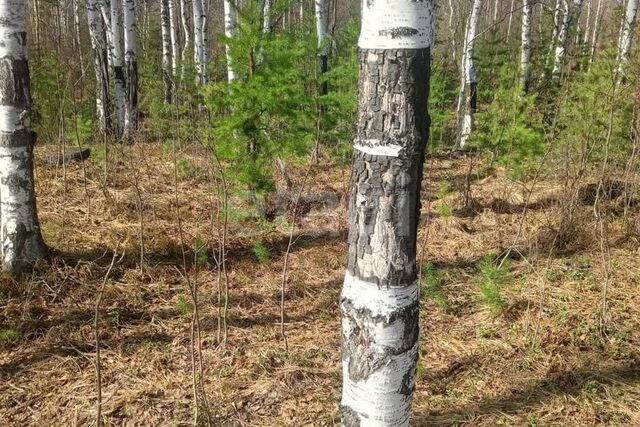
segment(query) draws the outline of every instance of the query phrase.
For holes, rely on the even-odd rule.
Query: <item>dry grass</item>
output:
[[[508,278],[501,291],[507,306],[497,315],[478,299],[477,262],[488,254],[498,254],[512,245],[527,200],[520,187],[496,173],[473,180],[474,209],[463,209],[459,190],[466,168],[466,159],[433,161],[423,198],[445,181],[450,183],[451,216],[437,217],[437,202],[432,205],[425,259],[433,262],[443,279],[443,291],[449,311],[428,300],[423,301],[421,358],[412,425],[537,426],[640,425],[640,310],[637,238],[618,216],[611,222],[612,266],[609,281],[609,319],[603,326],[600,321],[603,269],[590,206],[578,206],[575,218],[585,218],[563,238],[563,251],[550,251],[543,237],[557,229],[560,206],[550,201],[560,190],[550,179],[539,185],[530,201],[515,259],[510,262]],[[2,277],[0,292],[0,330],[13,331],[0,341],[0,415],[4,425],[95,425],[96,384],[93,312],[97,292],[118,244],[127,251],[115,266],[104,294],[101,327],[104,425],[122,426],[192,425],[193,407],[190,341],[191,303],[184,276],[174,200],[173,155],[160,145],[142,144],[112,152],[110,178],[106,191],[102,187],[101,164],[89,161],[86,197],[82,166],[68,165],[65,184],[63,169],[37,164],[39,210],[45,238],[55,252],[51,265],[40,265],[31,277],[17,283]],[[311,213],[300,220],[301,233],[290,257],[290,277],[286,301],[289,350],[286,354],[279,333],[279,288],[283,252],[288,239],[283,229],[250,221],[232,223],[229,259],[230,286],[229,337],[225,347],[217,344],[217,289],[215,264],[211,258],[197,269],[189,262],[189,279],[199,282],[203,345],[204,382],[213,426],[336,426],[340,385],[340,342],[337,300],[343,274],[345,211],[341,208]],[[179,154],[190,167],[179,170],[178,193],[188,259],[192,259],[196,239],[215,246],[210,220],[216,206],[206,161],[201,151],[191,146]],[[345,169],[326,167],[313,178],[314,191],[330,187],[344,191],[348,177]],[[140,270],[139,209],[133,172],[138,173],[144,223],[145,268]],[[269,251],[269,258],[260,264],[250,248],[259,239]],[[206,425],[205,408],[200,408],[201,424]]]

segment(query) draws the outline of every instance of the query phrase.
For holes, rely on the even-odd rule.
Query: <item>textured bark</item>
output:
[[[263,33],[267,34],[272,32],[271,12],[271,8],[272,0],[263,0]]]
[[[99,4],[97,0],[87,0],[87,16],[92,46],[94,53],[94,68],[96,76],[96,114],[101,131],[110,135],[111,131],[109,91],[108,50],[106,38],[106,30]]]
[[[531,46],[531,25],[533,10],[533,0],[523,0],[522,17],[521,49],[520,80],[521,89],[524,95],[528,93],[530,78],[530,68]]]
[[[181,18],[181,22],[183,31],[183,46],[181,56],[182,67],[181,70],[181,80],[184,81],[186,68],[186,61],[188,57],[189,50],[191,47],[191,37],[190,16],[189,9],[187,5],[186,0],[180,0]]]
[[[628,61],[631,44],[636,25],[636,18],[638,7],[638,0],[628,0],[621,30],[618,51],[618,62],[619,66],[618,70],[619,76],[623,75],[625,66]]]
[[[110,0],[111,32],[111,38],[113,45],[111,51],[113,56],[111,62],[113,67],[114,85],[115,115],[116,133],[117,137],[121,137],[124,133],[125,117],[125,79],[123,65],[124,56],[122,38],[121,0]]]
[[[224,24],[225,36],[231,39],[236,37],[237,15],[236,6],[228,0],[224,0]],[[225,44],[227,67],[227,77],[229,82],[233,82],[236,78],[232,63],[230,44]]]
[[[474,115],[476,110],[477,96],[477,78],[474,60],[475,41],[477,34],[482,6],[482,0],[474,0],[470,16],[466,25],[464,49],[462,64],[460,93],[459,91],[457,114],[458,130],[458,148],[465,148],[468,139],[474,127]]]
[[[175,0],[168,0],[168,9],[169,11],[168,15],[171,52],[171,64],[172,76],[177,76],[178,72],[178,55],[179,49],[177,33],[176,24],[176,11]]]
[[[206,71],[206,67],[204,49],[205,51],[204,30],[205,18],[203,4],[201,0],[192,0],[193,10],[193,21],[194,43],[194,60],[196,71],[196,84],[199,85],[205,84],[207,80]]]
[[[545,62],[545,69],[543,73],[543,80],[548,76],[548,70],[550,69],[554,56],[556,44],[561,23],[561,16],[562,12],[561,5],[562,0],[556,0],[554,8],[553,21],[552,35],[549,44],[548,51]]]
[[[33,171],[33,146],[35,142],[35,133],[29,131],[29,120],[31,112],[30,78],[27,57],[26,36],[26,22],[27,0],[0,0],[0,201],[0,238],[3,270],[17,275],[21,273],[35,261],[46,257],[46,249],[41,235],[36,206]]]
[[[345,383],[342,402],[344,425],[408,425],[418,346],[418,293],[416,263],[416,237],[420,208],[419,198],[424,156],[429,127],[427,105],[430,58],[429,48],[410,50],[363,50],[360,54],[360,97],[358,127],[351,183],[347,274],[340,303],[343,329],[343,374]]]
[[[161,22],[162,44],[162,75],[164,92],[163,90],[163,100],[165,104],[170,104],[172,101],[172,80],[171,76],[172,70],[172,57],[173,53],[172,49],[170,29],[169,0],[161,0]]]
[[[319,70],[320,76],[328,71],[328,59],[326,42],[327,26],[327,13],[325,0],[314,0],[315,6],[316,26],[317,34],[318,52]],[[319,91],[319,95],[322,96],[327,95],[328,91],[328,83],[324,81],[320,84]]]
[[[579,15],[582,7],[583,0],[562,0],[562,5],[563,17],[561,26],[560,26],[555,47],[555,51],[554,64],[552,72],[552,78],[555,82],[559,81],[563,70],[565,59],[567,46],[571,29],[574,22]]]
[[[598,0],[598,4],[595,19],[592,36],[591,43],[589,58],[589,65],[593,62],[598,43],[599,33],[600,24],[602,19],[602,0]]]
[[[416,242],[420,208],[420,193],[424,158],[429,128],[427,104],[430,73],[430,52],[434,30],[435,1],[411,2],[404,0],[392,0],[389,5],[397,13],[388,15],[384,7],[389,2],[371,0],[364,4],[360,46],[359,109],[351,181],[347,270],[341,296],[343,383],[341,409],[343,426],[408,426],[414,387],[418,348],[418,291],[416,257]]]
[[[137,129],[138,107],[138,80],[137,57],[137,46],[135,16],[135,4],[134,0],[124,0],[124,35],[125,59],[126,97],[124,135],[128,138]]]

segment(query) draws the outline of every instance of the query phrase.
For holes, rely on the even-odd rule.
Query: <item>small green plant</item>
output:
[[[449,198],[452,193],[448,181],[443,181],[439,183],[438,189],[436,193],[437,201],[434,205],[434,209],[438,216],[442,218],[450,218],[453,214],[453,210]]]
[[[15,343],[20,340],[21,336],[20,332],[13,329],[6,329],[0,328],[0,347],[8,346]]]
[[[507,280],[508,276],[508,263],[504,262],[502,266],[495,266],[493,256],[487,255],[478,264],[480,274],[476,277],[475,281],[480,291],[480,298],[483,303],[487,305],[493,314],[500,314],[507,304],[501,294],[501,288]]]
[[[181,296],[183,295],[179,296],[176,302],[176,307],[179,313],[183,316],[190,316],[193,311],[193,304],[189,301],[183,296]]]
[[[430,261],[422,265],[422,294],[423,298],[433,301],[439,308],[446,312],[450,310],[449,304],[443,289],[443,281],[435,266]]]
[[[258,241],[253,242],[252,247],[252,251],[254,255],[259,263],[264,263],[268,261],[270,257],[270,253],[268,248],[264,244],[264,243],[258,240]]]

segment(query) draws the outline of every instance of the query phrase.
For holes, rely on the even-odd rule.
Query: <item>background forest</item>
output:
[[[340,424],[340,331],[338,299],[345,269],[350,168],[357,121],[360,7],[357,0],[194,0],[112,0],[30,0],[27,38],[34,110],[30,126],[38,134],[34,164],[38,217],[50,257],[19,278],[5,272],[0,279],[0,417],[6,425],[66,425],[331,426]],[[439,2],[430,76],[430,138],[425,161],[418,257],[420,268],[420,353],[411,425],[640,426],[640,275],[638,268],[640,233],[639,154],[640,60],[635,19],[625,28],[627,10],[635,0],[539,0],[453,0]],[[523,38],[531,59],[523,60]]]

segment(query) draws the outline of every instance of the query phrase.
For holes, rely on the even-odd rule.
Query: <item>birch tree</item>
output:
[[[126,101],[124,133],[128,138],[137,127],[138,103],[138,80],[137,57],[136,24],[135,26],[135,4],[134,0],[124,0],[124,35],[126,78],[126,93],[127,97]]]
[[[123,67],[124,54],[122,40],[122,26],[120,0],[110,0],[110,20],[111,24],[110,29],[112,45],[111,54],[112,52],[112,62],[114,81],[114,92],[116,133],[117,137],[121,137],[124,133],[125,115],[125,77]]]
[[[462,60],[461,83],[458,100],[457,114],[458,130],[458,147],[464,149],[468,139],[474,127],[474,115],[476,110],[477,98],[477,78],[473,55],[474,56],[475,44],[482,7],[482,0],[473,0],[472,9],[466,26],[463,57]]]
[[[177,76],[178,72],[178,55],[179,49],[177,33],[176,24],[176,11],[175,0],[168,0],[168,8],[169,34],[171,50],[171,68],[173,77]]]
[[[108,50],[106,36],[106,28],[102,17],[98,0],[87,0],[86,6],[88,23],[92,47],[94,52],[94,67],[96,78],[96,114],[101,131],[107,133],[111,133],[110,110],[109,91]]]
[[[204,9],[202,0],[192,0],[193,12],[193,24],[194,46],[194,60],[196,71],[196,84],[198,85],[205,84],[207,79],[206,72],[206,67],[204,50],[205,50],[204,32],[203,28],[205,23]]]
[[[327,28],[327,13],[325,0],[314,0],[315,5],[316,25],[318,49],[319,67],[319,71],[321,75],[327,72],[328,68],[328,59],[326,42]],[[319,89],[319,95],[324,97],[328,92],[328,85],[326,81],[323,81]]]
[[[562,0],[562,9],[563,15],[562,22],[559,29],[556,43],[555,44],[555,52],[554,63],[552,73],[552,79],[557,82],[559,81],[562,73],[570,31],[574,22],[579,15],[582,7],[583,0]]]
[[[272,32],[271,11],[271,6],[272,0],[263,0],[263,32],[264,34],[268,34]]]
[[[522,15],[521,49],[520,74],[520,82],[522,93],[526,95],[528,91],[530,79],[530,69],[531,47],[531,28],[533,9],[533,0],[523,0]]]
[[[35,133],[29,131],[29,123],[32,105],[30,90],[30,78],[27,58],[26,27],[27,0],[0,0],[0,235],[3,270],[15,274],[19,274],[32,263],[46,256],[46,249],[42,238],[37,214],[34,185],[33,164],[33,148],[35,141]]]
[[[599,30],[602,18],[603,13],[602,12],[602,0],[598,0],[598,4],[596,12],[595,21],[593,27],[592,37],[591,42],[589,58],[589,65],[593,62],[595,56],[595,52],[598,44]]]
[[[172,80],[171,76],[172,72],[173,53],[171,39],[169,4],[170,0],[161,0],[160,6],[161,8],[161,22],[162,44],[162,74],[164,91],[163,94],[163,100],[165,104],[170,104],[172,100]]]
[[[186,62],[188,55],[189,50],[191,47],[191,36],[190,19],[190,15],[186,0],[180,0],[180,5],[181,19],[183,38],[183,45],[181,55],[181,60],[182,64],[181,69],[181,80],[184,80],[185,76],[186,66]]]
[[[624,69],[624,67],[628,61],[630,48],[636,25],[636,18],[638,7],[638,0],[628,0],[621,30],[618,51],[618,58],[617,58],[619,66],[618,71],[619,75],[622,76]]]
[[[343,426],[408,426],[414,386],[418,349],[418,290],[416,258],[416,239],[420,208],[420,193],[424,156],[429,128],[427,102],[430,71],[430,50],[434,36],[435,0],[416,1],[400,0],[370,0],[363,3],[360,47],[359,108],[351,181],[348,265],[340,299],[342,326],[342,350],[343,382],[341,408]]]
[[[224,0],[224,26],[225,36],[230,39],[234,38],[236,36],[237,16],[236,6],[229,0]],[[225,46],[227,66],[227,77],[229,82],[233,82],[236,78],[232,63],[230,44],[229,46],[228,42]]]

